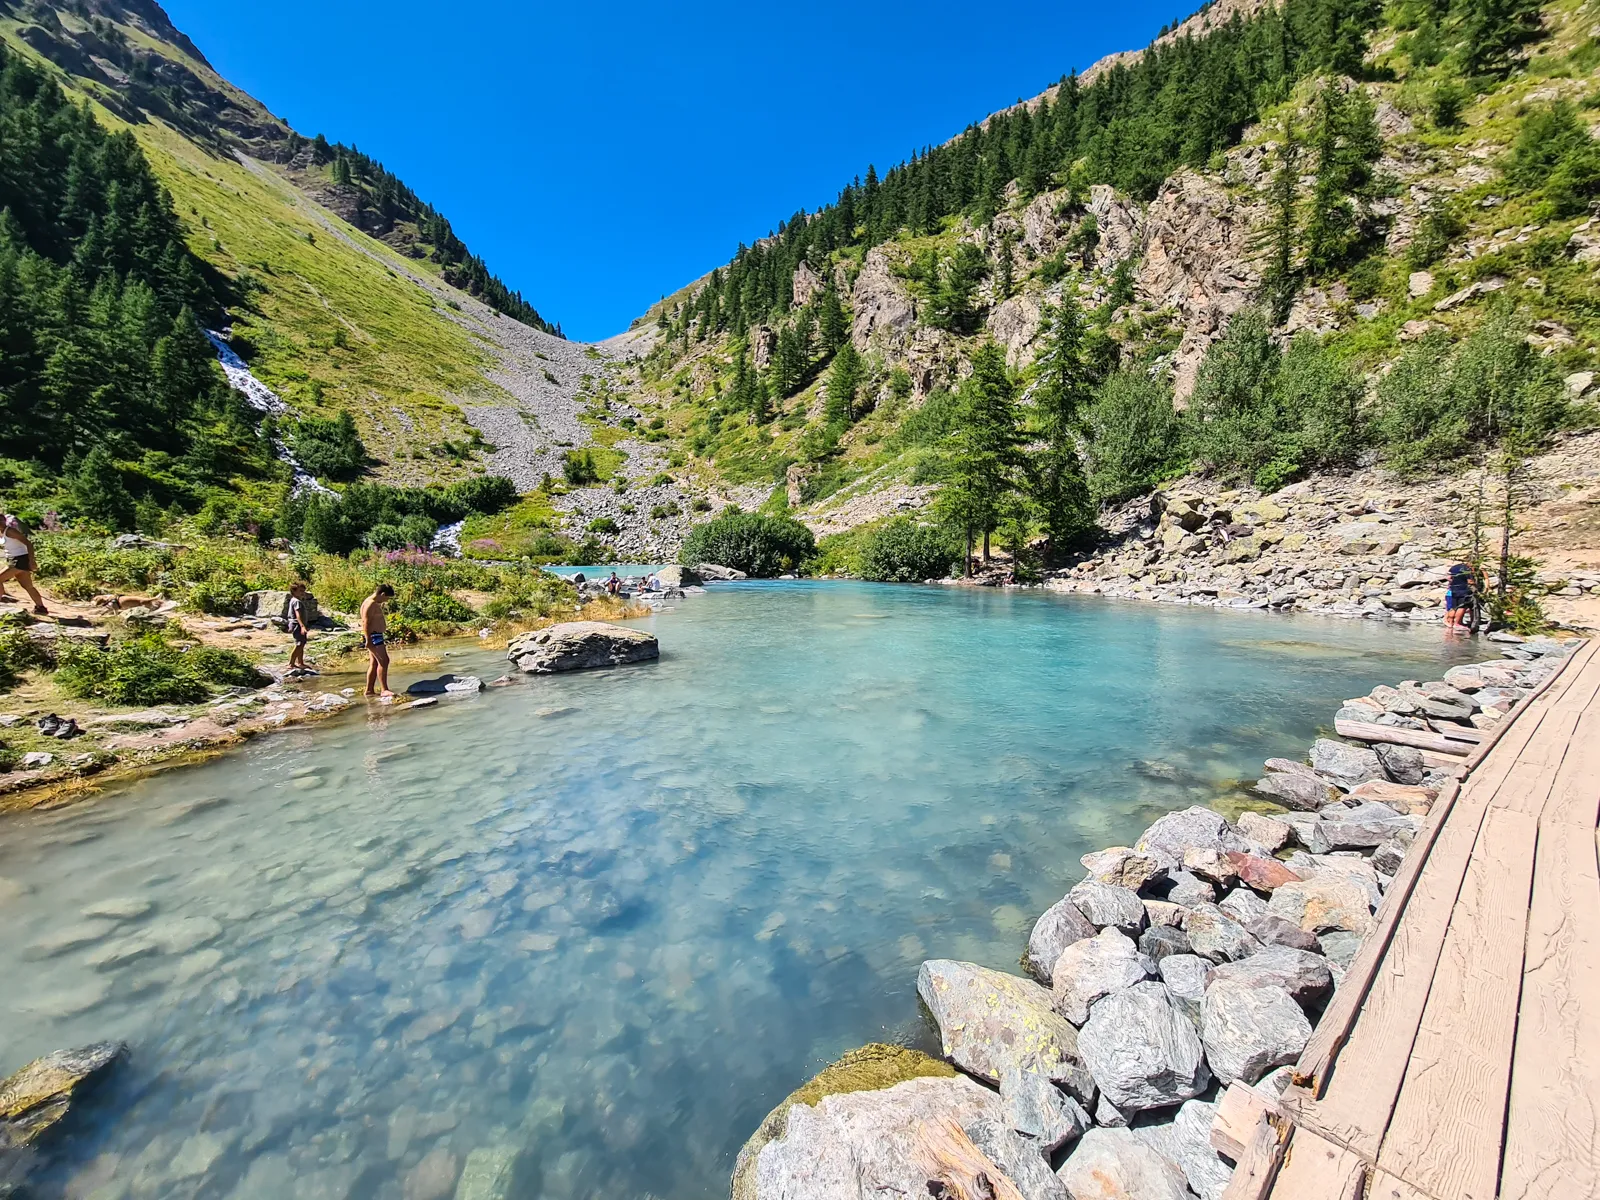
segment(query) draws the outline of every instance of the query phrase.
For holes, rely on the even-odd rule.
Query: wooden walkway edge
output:
[[[1377,913],[1377,920],[1296,1066],[1295,1081],[1276,1110],[1262,1109],[1255,1131],[1232,1133],[1247,1148],[1224,1200],[1534,1200],[1600,1197],[1600,697],[1600,642],[1592,641],[1571,653],[1537,690],[1477,745],[1458,745],[1464,779],[1442,792]]]

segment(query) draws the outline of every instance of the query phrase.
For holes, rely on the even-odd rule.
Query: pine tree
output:
[[[1539,33],[1540,25],[1540,5],[1533,0],[1464,0],[1460,30],[1462,68],[1467,75],[1500,77],[1510,72],[1518,63],[1521,48]]]
[[[1287,320],[1298,286],[1294,260],[1296,241],[1296,204],[1299,176],[1299,151],[1292,119],[1285,115],[1278,152],[1278,164],[1269,188],[1270,220],[1265,232],[1269,254],[1268,266],[1263,278],[1263,295],[1270,308],[1274,324],[1280,325]]]
[[[1382,147],[1371,99],[1359,87],[1344,95],[1331,83],[1324,86],[1318,96],[1315,135],[1317,166],[1310,213],[1305,228],[1306,266],[1313,275],[1329,272],[1349,261],[1366,235],[1358,218],[1355,200],[1370,195],[1374,182],[1372,167]]]
[[[72,477],[69,492],[72,507],[78,516],[119,531],[131,529],[134,518],[134,501],[122,480],[120,471],[109,452],[103,447],[96,447],[85,457]]]
[[[1004,353],[992,340],[984,342],[972,355],[972,373],[962,384],[958,393],[959,424],[956,432],[949,478],[939,494],[938,507],[946,522],[965,533],[969,562],[974,535],[982,535],[985,564],[989,558],[989,537],[1003,519],[1006,499],[1018,490],[1024,438],[1012,382],[1005,363]]]
[[[818,306],[818,326],[821,350],[825,355],[835,353],[849,336],[849,321],[835,289],[830,283],[824,290]]]
[[[847,426],[855,420],[855,401],[862,374],[862,360],[853,343],[847,339],[838,349],[830,372],[828,384],[827,417],[830,425]]]
[[[1068,290],[1060,306],[1046,309],[1042,333],[1042,350],[1037,361],[1033,398],[1042,445],[1031,464],[1032,488],[1053,553],[1059,554],[1063,548],[1093,526],[1094,512],[1078,444],[1085,414],[1093,398],[1093,371],[1086,352],[1084,324],[1075,294]]]

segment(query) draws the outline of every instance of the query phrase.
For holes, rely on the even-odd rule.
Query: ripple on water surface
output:
[[[699,1197],[723,1193],[735,1150],[772,1104],[829,1058],[867,1039],[923,1040],[914,991],[916,965],[931,954],[1014,968],[1032,918],[1080,877],[1079,854],[1129,839],[1160,812],[1206,799],[1274,753],[1298,755],[1341,698],[1475,656],[1428,631],[1052,597],[842,584],[746,585],[695,597],[652,619],[665,648],[658,664],[536,681],[423,711],[348,718],[264,740],[213,764],[154,777],[73,810],[8,819],[0,846],[1,1074],[56,1046],[121,1036],[134,1050],[36,1175],[42,1197],[434,1198],[451,1196],[462,1173],[514,1163],[514,1197]]]

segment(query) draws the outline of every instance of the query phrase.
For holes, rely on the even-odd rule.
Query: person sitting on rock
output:
[[[622,587],[622,582],[613,569],[605,583],[605,587],[608,594],[613,595],[618,595]]]

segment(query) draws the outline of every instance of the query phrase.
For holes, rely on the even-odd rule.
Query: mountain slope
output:
[[[540,355],[577,355],[518,297],[506,292],[454,238],[447,224],[384,172],[377,180],[387,200],[367,204],[367,184],[338,182],[341,162],[376,175],[382,169],[339,148],[323,163],[315,162],[314,146],[219,76],[153,0],[94,0],[84,4],[23,3],[0,11],[0,34],[11,47],[48,63],[71,91],[92,101],[103,125],[132,132],[174,200],[193,251],[226,279],[234,343],[260,378],[302,415],[328,415],[348,407],[376,458],[379,477],[401,483],[448,479],[486,451],[462,406],[520,403],[518,396],[541,390]],[[525,326],[447,282],[453,278],[534,323]],[[384,240],[338,216],[340,209],[387,223]],[[451,244],[440,263],[413,216],[432,226],[431,236]],[[560,400],[575,410],[574,384]]]

